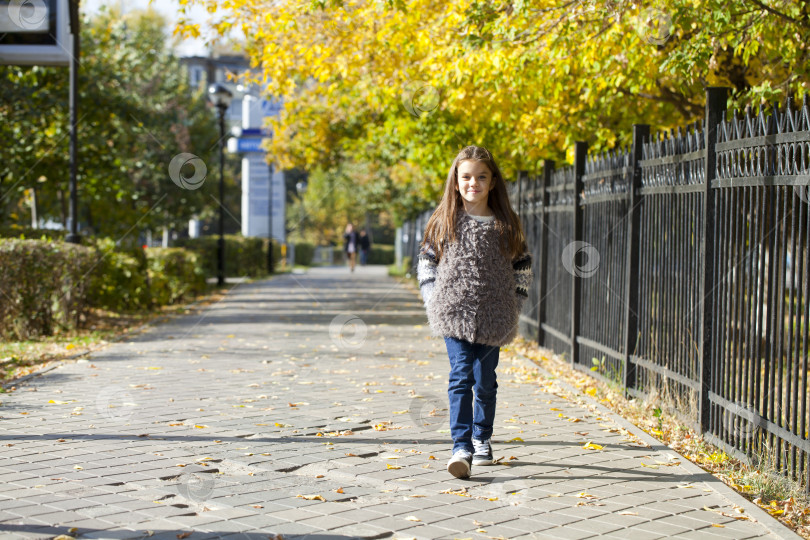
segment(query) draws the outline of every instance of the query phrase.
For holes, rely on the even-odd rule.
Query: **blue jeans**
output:
[[[453,441],[453,452],[463,448],[473,453],[472,438],[480,440],[489,439],[492,435],[496,404],[497,384],[495,371],[499,360],[499,347],[473,343],[451,337],[444,337],[450,362],[450,370],[448,390],[451,434]]]

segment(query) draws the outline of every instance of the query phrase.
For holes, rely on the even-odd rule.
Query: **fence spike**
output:
[[[810,130],[810,96],[808,93],[804,93],[802,101],[802,108],[801,112],[802,120],[800,129],[803,131],[807,131]]]
[[[792,132],[796,132],[796,123],[794,115],[794,103],[793,96],[789,95],[786,99],[786,131]]]
[[[700,126],[697,120],[695,120],[692,125],[692,132],[690,135],[692,142],[692,149],[697,150],[702,147],[699,145],[701,144],[700,139],[701,139]],[[723,129],[721,130],[724,134],[727,141],[728,135],[726,131],[726,124],[727,123],[723,122]]]
[[[772,120],[769,127],[775,129],[775,133],[783,133],[783,116],[780,112],[780,105],[778,101],[774,103],[774,104],[771,116]],[[771,134],[770,132],[765,134]],[[760,105],[760,109],[762,108]]]

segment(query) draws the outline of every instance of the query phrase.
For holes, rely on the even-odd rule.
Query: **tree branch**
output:
[[[759,0],[747,0],[750,2],[760,7],[760,8],[786,20],[799,25],[807,27],[808,26],[807,22],[796,19],[786,14],[772,8],[768,6]]]
[[[690,109],[694,108],[694,104],[685,99],[681,94],[667,92],[665,95],[657,95],[641,92],[635,93],[625,88],[617,87],[616,90],[628,96],[640,97],[651,101],[655,101],[669,103],[675,106],[683,112],[691,112]]]

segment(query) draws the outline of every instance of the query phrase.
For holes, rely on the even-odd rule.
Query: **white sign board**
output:
[[[243,137],[238,140],[233,139],[229,140],[229,150],[245,154],[242,160],[242,235],[248,237],[268,237],[268,226],[272,226],[272,237],[281,243],[286,242],[285,228],[286,192],[284,173],[276,170],[267,163],[265,151],[259,146],[262,138],[262,125],[264,117],[272,108],[267,105],[271,102],[260,100],[252,96],[245,96],[243,102],[242,131]]]
[[[68,66],[72,55],[72,40],[70,35],[69,22],[68,0],[0,0],[0,65],[21,65]]]

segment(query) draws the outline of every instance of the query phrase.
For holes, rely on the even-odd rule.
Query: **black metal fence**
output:
[[[535,280],[520,320],[522,335],[566,356],[575,368],[623,387],[630,396],[657,393],[676,405],[682,418],[704,434],[708,440],[740,458],[768,456],[775,467],[810,486],[810,396],[808,378],[810,311],[808,239],[810,235],[810,114],[807,94],[798,110],[789,99],[783,109],[734,112],[728,120],[726,88],[707,89],[704,123],[651,136],[648,125],[634,125],[632,146],[589,157],[586,142],[576,143],[574,164],[559,168],[547,160],[540,175],[521,173],[510,194],[519,213],[534,257]]]
[[[415,277],[416,273],[417,260],[424,231],[428,220],[433,213],[433,209],[421,213],[414,219],[404,223],[400,231],[401,246],[403,259],[403,263]]]

